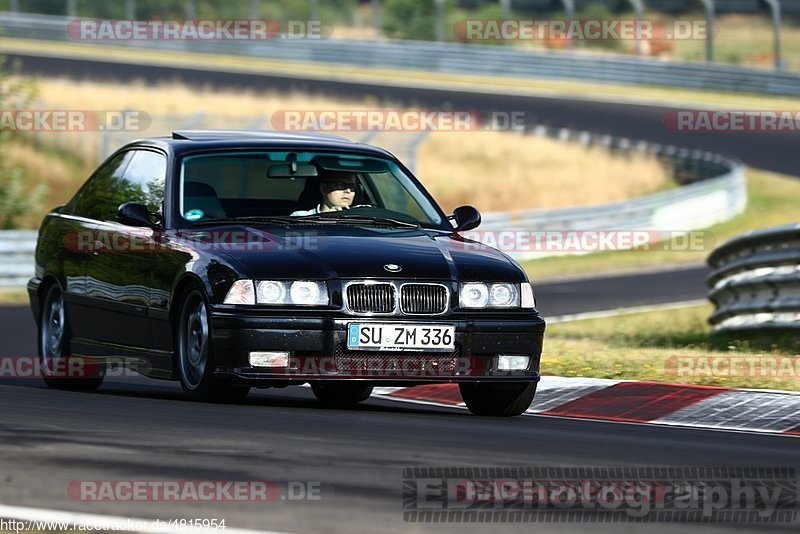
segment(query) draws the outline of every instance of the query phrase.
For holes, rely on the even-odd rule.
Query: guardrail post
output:
[[[705,8],[706,20],[706,61],[710,63],[713,62],[713,38],[715,5],[713,0],[700,0],[703,4]]]
[[[561,0],[562,4],[564,7],[567,21],[574,19],[575,13],[575,4],[574,0]],[[572,40],[568,36],[567,41],[567,45],[570,47],[574,46]]]
[[[764,0],[767,4],[771,11],[773,28],[774,44],[774,58],[776,71],[782,69],[781,48],[781,6],[779,0]]]
[[[381,5],[380,0],[372,0],[372,20],[373,28],[375,32],[376,36],[381,34]]]
[[[435,14],[436,18],[435,25],[436,41],[440,42],[444,41],[444,22],[445,0],[435,0],[435,8],[436,12]]]
[[[125,5],[125,15],[126,19],[131,20],[135,19],[136,13],[136,0],[126,0]]]
[[[313,21],[318,21],[319,19],[319,5],[318,0],[311,0],[310,11],[310,20]]]
[[[644,7],[643,0],[628,0],[631,4],[634,10],[637,21],[642,21],[644,18]],[[637,38],[636,43],[636,49],[637,55],[643,55],[643,43],[641,38]]]
[[[16,14],[20,12],[19,0],[11,0],[10,5],[10,11]]]
[[[194,0],[185,0],[185,12],[187,20],[191,20],[195,19],[196,12],[195,8],[195,4]]]
[[[67,0],[66,5],[66,10],[67,16],[71,17],[75,17],[76,15],[76,0]]]

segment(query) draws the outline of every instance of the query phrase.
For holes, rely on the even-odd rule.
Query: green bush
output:
[[[382,18],[384,33],[391,38],[415,40],[434,40],[436,36],[436,8],[434,0],[387,0],[384,5]]]
[[[46,190],[45,184],[39,184],[31,190],[25,187],[25,179],[22,169],[17,166],[10,166],[6,154],[8,142],[14,133],[10,131],[0,131],[0,229],[12,229],[16,227],[15,219],[38,205],[41,201]],[[34,94],[34,87],[30,81],[11,79],[4,58],[0,55],[0,110],[11,111],[28,107]]]

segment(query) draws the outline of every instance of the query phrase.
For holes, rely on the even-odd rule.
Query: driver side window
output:
[[[121,202],[139,202],[145,204],[152,213],[161,210],[164,197],[167,162],[165,155],[157,152],[145,150],[135,150],[123,176],[122,187],[125,191],[126,199]]]

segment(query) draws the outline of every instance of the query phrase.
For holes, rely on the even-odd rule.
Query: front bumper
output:
[[[327,317],[282,317],[238,314],[229,312],[211,311],[216,376],[255,386],[282,385],[324,380],[359,380],[388,386],[430,383],[467,382],[534,382],[539,380],[539,369],[545,320],[535,313],[511,317],[479,319],[415,318],[391,319],[335,316]],[[450,324],[455,326],[455,351],[446,353],[418,351],[390,352],[348,350],[346,343],[347,324],[354,321],[365,322],[416,324]],[[277,351],[290,353],[289,368],[250,367],[249,356],[250,351]],[[497,354],[529,355],[529,368],[519,371],[500,371],[495,368]]]

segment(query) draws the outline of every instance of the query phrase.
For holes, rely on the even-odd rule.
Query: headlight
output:
[[[251,280],[237,280],[231,287],[228,292],[224,301],[225,304],[235,304],[250,305],[255,304],[255,293],[253,283]]]
[[[286,290],[284,282],[272,281],[259,281],[257,284],[257,302],[261,304],[285,304]]]
[[[459,297],[460,306],[464,308],[507,308],[520,307],[520,285],[511,283],[466,283],[461,286]]]
[[[489,293],[486,284],[478,283],[470,283],[462,285],[459,298],[460,306],[466,308],[482,308],[487,306]]]
[[[254,282],[250,280],[239,280],[233,284],[225,299],[224,304],[242,304],[293,305],[312,306],[327,305],[329,302],[327,286],[326,282],[306,281],[286,281],[264,280]]]
[[[298,281],[292,283],[290,289],[290,299],[292,304],[303,305],[324,305],[328,303],[327,285],[323,282]]]

